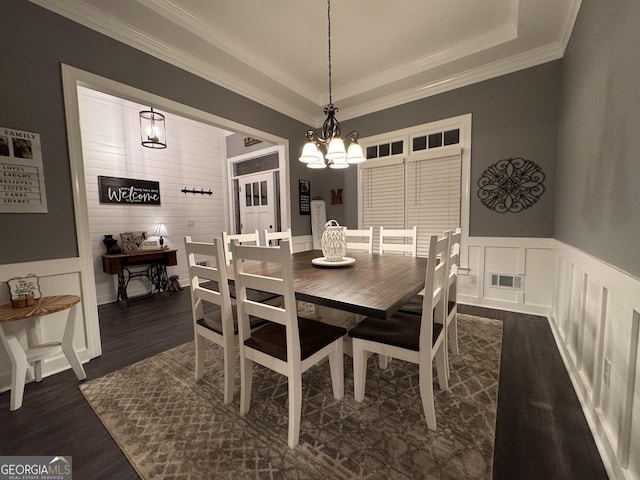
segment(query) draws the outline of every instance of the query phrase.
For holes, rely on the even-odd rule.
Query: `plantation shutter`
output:
[[[425,158],[417,160],[410,159],[407,163],[407,228],[417,225],[418,234],[418,256],[428,256],[428,236],[436,234],[441,236],[444,231],[460,227],[461,191],[461,173],[462,157],[461,152],[453,155],[435,158]]]
[[[379,236],[376,232],[381,225],[387,228],[405,228],[405,205],[406,201],[405,190],[405,173],[404,160],[400,158],[386,163],[382,165],[370,164],[365,167],[361,165],[362,195],[362,228],[374,227],[374,251],[377,251],[379,243]]]

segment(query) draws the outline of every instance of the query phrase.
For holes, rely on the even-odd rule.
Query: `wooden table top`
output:
[[[314,250],[304,252],[294,253],[292,266],[296,299],[328,307],[377,318],[388,318],[418,293],[424,287],[427,258],[395,255],[385,255],[349,252],[346,256],[354,258],[357,262],[348,266],[336,268],[317,267],[312,264],[312,259],[323,256],[321,251]],[[245,272],[254,274],[279,275],[275,265],[254,262],[245,264]],[[229,280],[233,282],[233,268],[231,264],[227,269]]]
[[[68,309],[80,302],[80,297],[75,295],[59,295],[55,296],[42,297],[38,300],[35,305],[24,307],[14,308],[9,304],[0,306],[0,322],[10,322],[34,317],[47,315]]]

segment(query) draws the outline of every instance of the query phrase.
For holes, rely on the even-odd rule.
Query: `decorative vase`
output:
[[[321,246],[323,254],[326,260],[331,261],[339,261],[343,259],[346,251],[346,239],[344,229],[336,220],[328,220],[325,225],[321,240]]]
[[[106,234],[108,235],[104,235],[103,242],[105,246],[107,249],[107,254],[118,254],[123,252],[117,244],[117,240],[113,238],[113,234]]]

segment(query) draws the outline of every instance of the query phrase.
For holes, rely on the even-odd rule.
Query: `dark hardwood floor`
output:
[[[494,478],[502,480],[551,479],[603,479],[607,476],[546,320],[541,317],[461,306],[461,312],[496,318],[504,321],[504,327],[494,462]],[[9,412],[9,392],[0,393],[0,455],[70,455],[73,459],[73,471],[75,479],[138,479],[137,475],[80,393],[73,371],[69,370],[26,386],[22,408],[14,412]],[[92,379],[193,339],[189,292],[185,289],[171,296],[163,294],[132,301],[128,308],[123,304],[109,304],[99,308],[103,355],[85,365],[88,379]]]

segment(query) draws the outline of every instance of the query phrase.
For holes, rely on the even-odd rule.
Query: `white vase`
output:
[[[325,225],[321,240],[321,246],[323,254],[326,260],[331,261],[339,261],[343,259],[346,251],[346,239],[344,229],[336,220],[328,220]]]

